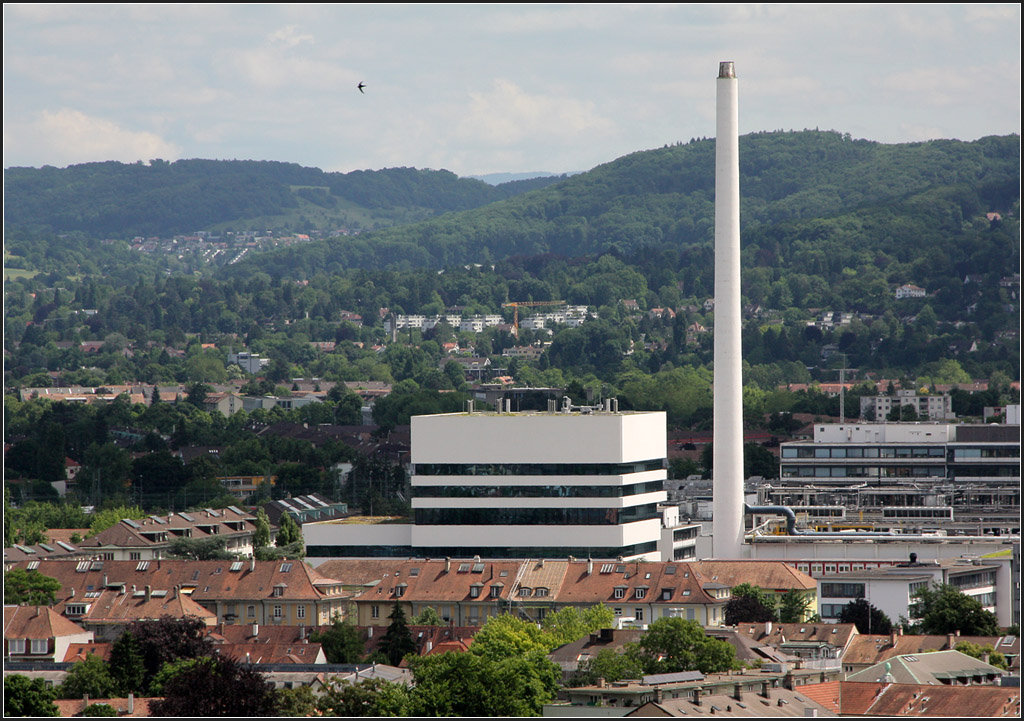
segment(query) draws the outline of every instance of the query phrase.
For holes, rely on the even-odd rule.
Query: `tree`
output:
[[[653,622],[639,644],[644,653],[646,670],[650,673],[668,673],[697,670],[705,674],[726,671],[736,666],[735,649],[729,643],[706,636],[702,627],[695,621],[678,618],[662,618]]]
[[[323,631],[312,633],[310,637],[311,642],[320,643],[329,663],[335,664],[344,663],[357,663],[363,658],[365,651],[359,632],[353,624],[342,620],[341,616],[336,614],[329,628]]]
[[[980,660],[985,660],[985,656],[988,655],[987,663],[1005,670],[1010,669],[1005,655],[995,650],[991,644],[987,644],[983,645],[965,641],[955,644],[954,650]]]
[[[934,587],[924,587],[917,592],[910,607],[911,618],[918,622],[915,626],[919,627],[922,633],[943,635],[959,631],[962,635],[973,636],[995,636],[1001,632],[996,615],[985,610],[979,601],[964,594],[952,585],[941,584]]]
[[[115,717],[119,715],[117,709],[107,703],[94,703],[89,705],[83,710],[82,715],[84,717]]]
[[[367,679],[356,683],[330,682],[316,701],[316,708],[325,715],[352,717],[410,716],[413,703],[411,693],[404,684],[399,684],[379,679]]]
[[[640,652],[640,646],[636,644],[627,644],[622,651],[607,648],[600,651],[594,656],[581,662],[571,681],[571,685],[576,686],[592,685],[597,683],[597,679],[602,678],[607,682],[639,678],[644,675],[644,658]]]
[[[138,519],[145,518],[147,515],[143,509],[137,506],[130,507],[122,506],[118,506],[98,511],[94,515],[90,528],[89,537],[94,536],[115,525],[125,518],[132,519]]]
[[[780,600],[778,611],[779,619],[782,623],[798,623],[805,620],[811,607],[811,601],[809,597],[795,589],[791,589],[784,594]]]
[[[377,649],[386,655],[391,665],[397,666],[406,655],[416,650],[416,644],[407,625],[405,614],[400,605],[396,602],[389,617],[391,622]]]
[[[110,672],[108,665],[98,656],[89,653],[84,660],[76,663],[71,667],[59,689],[59,696],[66,699],[81,698],[86,695],[92,698],[106,698],[117,697],[119,690],[119,685]]]
[[[296,543],[301,543],[303,539],[300,528],[291,515],[287,513],[283,513],[279,520],[279,529],[276,538],[276,546],[281,547]]]
[[[317,709],[318,697],[309,686],[300,686],[295,688],[282,688],[277,690],[277,712],[279,716],[290,717],[308,717],[316,715]]]
[[[270,545],[270,523],[265,511],[262,507],[257,510],[253,543],[254,548],[262,548]]]
[[[417,616],[413,617],[412,622],[413,625],[429,626],[439,626],[446,625],[434,607],[430,606],[426,606]]]
[[[542,629],[549,637],[553,648],[575,641],[580,638],[603,628],[611,628],[614,624],[614,613],[610,608],[601,604],[581,610],[573,606],[567,606],[557,612],[546,615],[542,623]]]
[[[146,671],[140,645],[131,630],[125,630],[112,645],[110,654],[109,667],[110,673],[119,686],[121,694],[132,693],[138,693],[143,690],[146,679]]]
[[[35,570],[29,571],[17,567],[4,574],[4,605],[23,605],[52,606],[56,601],[55,596],[62,586],[58,580],[42,574]]]
[[[243,717],[274,716],[277,710],[277,697],[272,683],[268,681],[255,669],[228,658],[216,656],[196,659],[180,665],[177,673],[167,678],[163,685],[162,691],[164,698],[151,704],[151,711],[158,716],[177,716],[200,717],[222,716]]]
[[[732,597],[726,605],[725,614],[725,625],[736,625],[740,623],[773,621],[777,620],[775,606],[769,596],[763,590],[746,583],[738,585],[732,589]]]
[[[841,612],[838,619],[838,623],[851,623],[855,624],[859,633],[866,634],[880,634],[885,635],[891,633],[893,627],[891,621],[886,614],[869,603],[866,599],[860,598],[846,605]]]
[[[21,675],[12,675],[4,677],[4,717],[56,717],[61,715],[54,701],[56,697],[56,690],[47,687],[46,682],[41,678],[30,679]]]
[[[165,664],[183,658],[192,658],[211,655],[212,645],[205,635],[205,625],[199,618],[191,617],[180,619],[165,616],[160,619],[133,622],[127,630],[136,638],[146,672],[147,681],[151,681]]]
[[[169,545],[168,550],[169,557],[199,561],[210,560],[232,560],[238,557],[226,550],[227,539],[218,537],[196,538],[179,537],[173,539]]]

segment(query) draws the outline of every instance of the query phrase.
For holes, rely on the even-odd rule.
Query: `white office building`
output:
[[[661,560],[658,550],[662,521],[658,504],[665,502],[666,415],[662,412],[559,412],[541,413],[463,413],[412,417],[413,511],[412,546],[425,556],[549,557],[638,558]]]

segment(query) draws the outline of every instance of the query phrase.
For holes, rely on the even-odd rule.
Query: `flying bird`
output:
[[[365,87],[365,83],[361,81],[357,86],[357,87],[361,93],[365,94],[365,91],[362,89]]]

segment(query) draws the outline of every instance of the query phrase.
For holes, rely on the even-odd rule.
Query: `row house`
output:
[[[508,613],[539,623],[548,614],[569,606],[583,610],[602,603],[612,609],[620,626],[644,626],[662,617],[678,617],[696,621],[706,626],[721,626],[732,586],[747,582],[778,595],[795,588],[808,595],[813,613],[815,582],[781,562],[749,562],[738,565],[727,562],[614,562],[536,559],[518,560],[482,560],[478,557],[471,560],[336,559],[327,562],[320,568],[343,581],[357,579],[361,585],[353,599],[359,626],[387,626],[392,606],[397,602],[410,617],[430,606],[447,622],[462,626],[482,625],[488,618]]]
[[[250,561],[201,561],[179,560],[133,561],[41,561],[37,568],[40,573],[58,580],[61,584],[55,610],[68,617],[68,606],[79,606],[86,599],[100,598],[104,604],[112,601],[104,593],[111,591],[131,599],[176,599],[189,606],[181,597],[186,597],[206,611],[209,623],[313,626],[329,624],[335,615],[344,616],[348,597],[340,582],[324,576],[300,561]],[[8,567],[26,567],[22,562]]]
[[[256,516],[233,506],[223,509],[173,513],[166,516],[154,515],[140,519],[124,519],[117,524],[78,544],[79,549],[89,554],[95,560],[128,561],[153,560],[165,556],[172,542],[178,538],[204,539],[214,537],[225,538],[227,552],[249,557],[254,553],[253,539],[256,531]]]

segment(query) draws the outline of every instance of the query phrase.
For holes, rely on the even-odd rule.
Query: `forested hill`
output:
[[[559,177],[541,178],[492,186],[478,180],[460,178],[451,172],[407,168],[331,173],[290,163],[264,161],[182,160],[172,163],[155,159],[148,164],[107,162],[60,167],[5,169],[5,227],[12,230],[43,229],[59,233],[79,231],[97,237],[169,236],[222,226],[267,228],[287,226],[296,231],[344,226],[357,228],[383,226],[425,218],[440,213],[473,208],[556,182]]]
[[[1005,213],[1019,198],[1019,136],[989,137],[971,142],[944,140],[887,146],[830,131],[756,133],[740,138],[742,210],[745,246],[757,245],[779,262],[809,241],[822,241],[813,250],[829,252],[829,239],[838,241],[848,252],[910,253],[961,240],[966,226],[989,211]],[[331,240],[265,254],[230,269],[231,274],[257,270],[302,276],[354,267],[385,268],[443,267],[466,262],[489,262],[510,256],[552,253],[572,257],[614,250],[628,254],[642,247],[686,247],[709,243],[713,238],[714,140],[693,140],[685,144],[631,154],[541,190],[482,207],[376,233]],[[842,262],[843,254],[830,254],[826,263]]]

